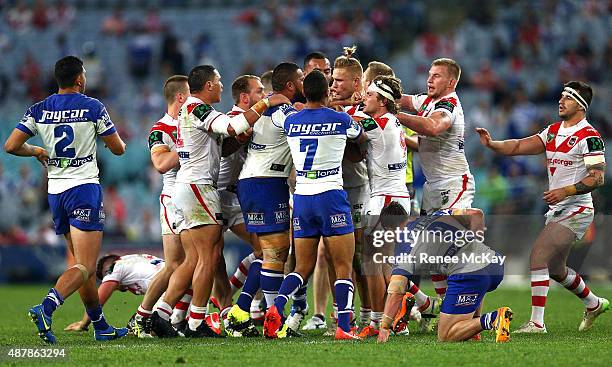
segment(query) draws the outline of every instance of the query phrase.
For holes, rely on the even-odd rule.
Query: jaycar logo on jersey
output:
[[[468,306],[475,305],[478,297],[478,294],[461,294],[457,296],[457,301],[454,306]]]
[[[90,109],[77,109],[75,110],[51,111],[43,110],[41,118],[38,122],[44,122],[48,120],[51,120],[56,123],[63,122],[67,122],[82,121],[85,113],[87,113]]]
[[[346,217],[346,214],[342,213],[340,214],[335,214],[330,216],[331,223],[331,227],[336,228],[340,227],[344,227],[348,225]]]
[[[291,124],[289,130],[290,135],[294,134],[299,135],[322,135],[335,134],[338,127],[343,124],[339,123],[326,123],[304,124]]]
[[[275,220],[277,224],[289,222],[289,214],[287,210],[283,210],[281,211],[275,211]]]
[[[256,213],[250,212],[252,213],[247,213],[248,224],[251,225],[263,225],[265,224],[264,215],[263,213]]]
[[[90,222],[91,218],[91,209],[75,209],[72,213],[76,220],[83,222]]]

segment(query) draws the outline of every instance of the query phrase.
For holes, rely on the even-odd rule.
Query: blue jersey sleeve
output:
[[[19,123],[17,124],[16,128],[21,131],[31,136],[37,135],[37,130],[36,119],[34,115],[34,109],[32,105],[26,112]]]
[[[96,111],[93,116],[94,120],[93,120],[96,127],[96,132],[98,135],[105,136],[110,135],[116,132],[114,125],[107,111],[105,106],[100,102],[96,100]]]

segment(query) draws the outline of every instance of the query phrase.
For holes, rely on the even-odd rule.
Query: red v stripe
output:
[[[216,219],[216,218],[210,211],[206,205],[196,184],[190,184],[190,186],[196,197],[198,201],[205,210],[213,220],[217,224],[219,224]]]

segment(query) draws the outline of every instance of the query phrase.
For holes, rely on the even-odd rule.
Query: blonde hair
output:
[[[455,60],[448,58],[438,58],[440,59],[436,59],[432,62],[431,66],[445,66],[447,69],[450,75],[458,82],[460,78],[461,74],[461,69],[459,65]]]
[[[353,55],[356,52],[357,46],[354,45],[350,47],[343,47],[343,55],[335,59],[334,66],[335,69],[347,69],[352,74],[357,77],[362,77],[363,73],[363,69],[361,64],[358,59],[354,58]]]
[[[393,69],[385,63],[377,61],[371,61],[368,66],[364,73],[366,74],[364,78],[368,80],[372,80],[378,76],[395,76]]]

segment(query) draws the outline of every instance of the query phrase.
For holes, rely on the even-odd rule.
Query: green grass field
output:
[[[65,325],[82,317],[82,305],[75,294],[54,315],[53,325],[58,341],[56,348],[64,348],[68,357],[54,361],[63,365],[98,366],[163,366],[173,364],[223,366],[390,366],[407,365],[416,366],[463,365],[546,366],[612,366],[612,313],[601,315],[590,332],[580,333],[576,331],[582,316],[583,305],[577,298],[565,290],[556,287],[550,290],[546,314],[548,335],[514,335],[508,344],[495,344],[492,332],[483,332],[482,342],[438,343],[434,335],[415,332],[406,337],[392,337],[387,344],[379,345],[373,340],[358,342],[336,342],[318,332],[307,333],[303,338],[284,340],[246,339],[195,340],[177,339],[171,340],[126,338],[108,343],[94,342],[92,331],[85,333],[71,333],[62,331]],[[9,348],[46,347],[36,335],[35,328],[27,316],[29,306],[39,303],[48,286],[2,286],[0,290],[1,315],[0,324],[0,365],[17,365],[48,364],[51,360],[18,359],[6,357]],[[530,290],[526,289],[500,289],[487,296],[485,310],[506,304],[514,310],[515,316],[512,327],[516,328],[530,317]],[[140,297],[116,293],[105,307],[105,313],[111,324],[123,326],[137,307]],[[612,298],[612,287],[594,285],[594,290],[601,296]]]

